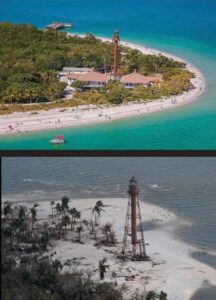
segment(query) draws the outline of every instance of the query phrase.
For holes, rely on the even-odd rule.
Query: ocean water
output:
[[[133,117],[105,123],[98,125],[85,126],[25,134],[20,136],[0,137],[0,149],[139,149],[216,149],[216,8],[216,0],[156,0],[152,1],[142,0],[93,0],[30,0],[0,0],[0,21],[10,21],[16,23],[27,23],[34,24],[41,28],[54,21],[71,21],[74,25],[73,32],[82,33],[90,32],[94,34],[106,37],[111,37],[114,29],[119,28],[122,40],[135,42],[180,56],[189,61],[202,71],[206,79],[207,88],[204,94],[197,100],[185,106],[145,116]],[[49,144],[49,140],[55,135],[61,133],[67,137],[68,143],[59,148],[56,148]]]
[[[184,224],[177,229],[176,236],[181,239],[198,247],[197,251],[194,253],[194,257],[202,260],[216,267],[216,260],[214,255],[207,257],[199,254],[204,250],[216,252],[216,158],[163,158],[159,157],[125,158],[104,157],[84,158],[75,157],[71,158],[61,157],[55,157],[51,158],[43,157],[12,157],[2,159],[2,192],[3,200],[16,201],[27,201],[60,200],[63,195],[67,195],[72,199],[93,198],[114,198],[125,197],[127,200],[127,188],[129,180],[133,175],[137,178],[141,190],[140,197],[141,201],[144,201],[164,207],[175,213],[182,220],[181,224]]]

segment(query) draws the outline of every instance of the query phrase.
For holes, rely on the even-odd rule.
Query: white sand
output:
[[[99,220],[100,225],[109,222],[112,224],[117,236],[118,243],[116,247],[102,247],[98,249],[94,246],[95,240],[90,239],[86,229],[82,235],[83,244],[73,242],[69,239],[55,242],[55,246],[49,253],[57,252],[52,259],[60,259],[63,263],[68,259],[83,257],[79,266],[75,268],[93,270],[93,278],[98,279],[98,272],[96,271],[99,259],[106,257],[110,266],[110,270],[106,273],[105,280],[110,281],[116,281],[120,285],[125,283],[129,291],[125,293],[125,299],[133,295],[137,291],[141,292],[144,291],[155,290],[159,292],[162,290],[168,293],[170,300],[188,300],[192,295],[202,284],[206,280],[211,284],[216,285],[216,270],[192,258],[189,254],[197,249],[184,243],[176,238],[173,233],[177,225],[182,225],[182,221],[169,211],[153,205],[141,202],[141,212],[143,221],[152,221],[160,225],[155,229],[144,232],[145,240],[147,244],[147,253],[154,262],[160,264],[152,266],[152,262],[121,262],[116,258],[116,254],[105,251],[105,249],[120,253],[122,245],[124,225],[127,203],[127,199],[118,198],[116,199],[101,199],[105,205],[108,205]],[[90,220],[91,216],[91,209],[98,199],[86,199],[82,200],[71,200],[70,207],[75,207],[81,211],[82,219]],[[39,218],[46,218],[51,211],[49,202],[40,202],[40,207]],[[135,281],[125,281],[125,276],[136,275]],[[115,272],[117,277],[113,278],[112,273]]]
[[[195,78],[191,79],[191,81],[195,88],[190,91],[178,96],[160,99],[146,104],[144,102],[124,104],[117,106],[100,106],[91,105],[87,106],[85,105],[74,108],[66,108],[62,113],[60,109],[52,109],[48,111],[41,110],[36,114],[31,113],[33,112],[19,113],[19,112],[7,115],[0,116],[0,135],[9,134],[19,134],[25,132],[56,128],[60,128],[78,126],[100,122],[111,121],[116,119],[139,115],[142,115],[177,107],[178,106],[187,104],[192,101],[196,100],[200,95],[204,93],[205,87],[205,80],[201,72],[196,68],[181,58],[156,50],[151,49],[137,44],[125,42],[121,42],[122,45],[137,49],[146,54],[154,54],[158,55],[160,53],[176,60],[185,62],[187,65],[187,69],[195,74]],[[102,41],[112,41],[109,39],[103,38],[99,37]],[[9,130],[9,125],[12,125],[13,130]],[[174,99],[176,103],[172,103]]]

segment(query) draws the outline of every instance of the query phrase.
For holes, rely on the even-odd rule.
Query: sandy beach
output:
[[[116,234],[117,242],[116,246],[95,246],[95,239],[90,238],[86,228],[82,234],[82,244],[74,241],[76,234],[69,230],[68,233],[68,238],[53,242],[53,247],[49,252],[50,254],[55,252],[52,259],[60,259],[63,263],[70,259],[77,260],[71,268],[91,271],[95,280],[98,280],[98,272],[96,271],[99,259],[107,258],[107,263],[111,266],[106,274],[105,281],[110,281],[117,282],[118,286],[125,284],[127,288],[124,293],[124,300],[134,296],[137,292],[141,293],[146,291],[153,290],[160,292],[162,290],[168,294],[168,299],[173,300],[189,300],[196,290],[201,287],[204,283],[209,282],[209,284],[216,285],[216,270],[196,260],[190,256],[190,253],[198,249],[177,239],[174,234],[175,227],[186,225],[184,221],[179,219],[172,213],[160,207],[146,203],[141,202],[141,207],[142,221],[152,224],[150,228],[144,232],[147,254],[151,259],[151,261],[123,261],[117,258],[117,254],[121,252],[122,242],[127,203],[127,198],[120,198],[110,199],[101,199],[106,206],[99,220],[100,227],[107,222],[111,223]],[[69,205],[76,208],[81,211],[82,219],[90,220],[92,218],[91,209],[95,204],[98,199],[87,199],[71,200]],[[51,214],[50,201],[44,201],[40,203],[38,214],[39,222],[47,222],[47,217]],[[135,275],[135,281],[126,281],[125,277]],[[102,233],[98,231],[97,236],[100,240]],[[63,270],[68,271],[68,267],[65,266]],[[30,206],[32,203],[23,203]]]
[[[0,116],[0,135],[11,134],[18,134],[28,132],[48,129],[69,127],[78,126],[102,122],[110,122],[116,119],[148,114],[173,108],[181,105],[185,105],[192,101],[196,100],[200,95],[204,93],[205,87],[205,79],[200,71],[188,62],[181,58],[158,50],[151,49],[141,45],[122,41],[120,44],[131,48],[140,50],[143,54],[154,54],[156,55],[161,54],[179,61],[185,62],[187,65],[187,69],[195,74],[195,78],[191,79],[191,81],[195,88],[178,96],[160,99],[148,103],[144,102],[124,104],[117,106],[103,106],[89,105],[77,106],[76,108],[56,109],[52,109],[48,111],[41,110],[36,113],[32,112],[21,113],[19,112],[7,115]],[[111,41],[111,39],[97,37],[104,41]]]

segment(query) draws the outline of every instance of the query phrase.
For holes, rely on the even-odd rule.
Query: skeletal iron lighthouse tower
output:
[[[124,235],[123,242],[122,254],[126,256],[130,256],[134,260],[144,260],[147,258],[144,239],[144,234],[143,232],[141,216],[139,200],[138,196],[140,191],[136,180],[133,176],[130,181],[128,192],[129,196],[127,211],[126,218]],[[130,237],[130,241],[128,244],[128,237]]]
[[[119,33],[120,32],[116,30],[115,32],[114,30],[114,34],[112,39],[114,43],[114,61],[113,66],[114,76],[115,80],[117,77],[117,73],[118,59],[118,44],[120,40]]]

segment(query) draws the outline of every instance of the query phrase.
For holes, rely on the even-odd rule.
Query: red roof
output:
[[[147,84],[151,82],[159,80],[159,78],[155,77],[151,77],[145,76],[141,74],[136,72],[135,70],[134,72],[121,77],[120,82],[124,83],[139,84]]]
[[[153,82],[157,82],[161,81],[161,78],[156,76],[147,76],[147,79],[148,77],[150,81]]]
[[[68,80],[69,79],[79,80],[79,79],[81,75],[82,74],[76,74],[70,73],[72,74],[68,74],[65,76]]]
[[[106,75],[95,71],[90,71],[92,72],[89,72],[80,76],[79,80],[81,81],[88,82],[107,82],[108,79]]]

